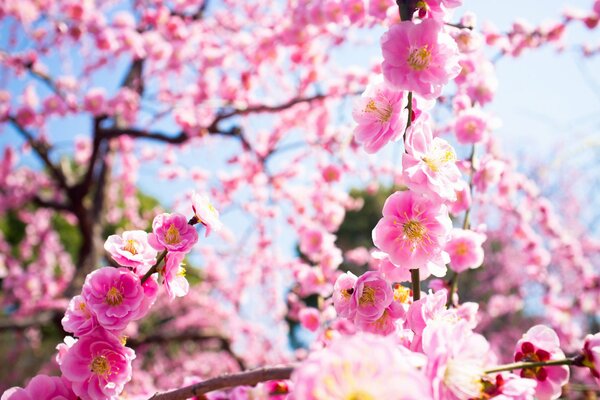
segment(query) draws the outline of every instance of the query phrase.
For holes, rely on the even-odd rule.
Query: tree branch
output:
[[[258,383],[273,380],[280,380],[289,379],[294,368],[293,366],[285,366],[281,367],[263,368],[235,374],[224,375],[195,384],[168,392],[158,393],[151,397],[150,400],[181,400],[196,396],[216,390],[232,387],[247,385],[253,386]]]

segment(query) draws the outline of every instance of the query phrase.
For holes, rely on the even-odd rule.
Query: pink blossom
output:
[[[383,208],[383,217],[373,230],[373,242],[380,250],[388,254],[390,261],[400,267],[413,269],[420,268],[427,268],[430,273],[436,276],[443,276],[446,271],[445,265],[449,260],[448,254],[443,250],[452,226],[446,207],[441,203],[432,201],[410,191],[393,193],[386,201]]]
[[[196,192],[193,192],[191,200],[192,200],[192,208],[197,219],[201,223],[206,227],[206,232],[205,236],[208,236],[212,230],[217,232],[221,230],[222,224],[219,218],[219,213],[211,203],[207,195],[200,194]]]
[[[442,321],[440,323],[430,325],[423,331],[423,352],[428,356],[427,375],[433,384],[434,397],[438,399],[456,400],[480,398],[484,388],[482,380],[490,346],[483,336],[472,332],[467,322],[463,321],[454,324]]]
[[[393,300],[393,293],[390,285],[379,272],[373,271],[368,271],[359,277],[356,282],[352,296],[352,307],[356,307],[355,321],[367,321],[372,322],[380,318],[385,310]]]
[[[420,118],[408,130],[405,143],[406,151],[402,156],[403,175],[407,185],[411,190],[429,197],[438,198],[442,200],[455,201],[461,175],[456,163],[457,157],[453,147],[446,141],[438,137],[433,138],[429,119]]]
[[[498,400],[530,400],[534,399],[536,383],[534,380],[521,377],[512,373],[504,372],[496,375],[495,380],[492,382],[486,381],[486,387],[485,394],[490,398]]]
[[[386,253],[378,251],[373,251],[372,257],[378,270],[382,273],[387,280],[393,282],[403,282],[410,281],[411,277],[410,268],[397,266],[390,261]],[[425,279],[428,277],[422,275],[420,279]]]
[[[96,328],[98,325],[95,315],[91,312],[82,296],[79,295],[72,298],[61,322],[65,331],[70,332],[77,336],[81,336],[87,334]]]
[[[403,21],[392,26],[381,38],[381,43],[384,60],[382,66],[385,80],[400,90],[413,91],[427,99],[432,99],[440,96],[443,86],[460,73],[460,67],[458,63],[458,48],[452,37],[444,32],[442,25],[433,20],[429,19],[417,24],[411,21]]]
[[[189,283],[185,277],[186,269],[181,265],[186,253],[170,252],[165,256],[165,264],[163,268],[158,271],[163,279],[164,286],[170,298],[181,297],[185,296],[189,290]]]
[[[395,90],[385,83],[370,84],[356,104],[353,109],[352,115],[357,125],[354,131],[355,138],[358,143],[362,145],[367,153],[375,153],[390,141],[393,141],[402,136],[405,127],[407,123],[407,112],[404,111],[407,101],[402,91]]]
[[[335,240],[336,236],[318,227],[314,227],[302,226],[299,230],[299,238],[300,242],[299,246],[301,252],[314,262],[318,262],[330,248],[334,247]]]
[[[23,388],[17,387],[13,387],[6,390],[2,395],[0,400],[76,400],[77,396],[72,392],[70,382],[63,377],[53,377],[45,375],[37,375]]]
[[[488,128],[488,122],[489,116],[484,113],[483,111],[478,108],[469,108],[469,109],[462,111],[458,116],[454,124],[454,128],[458,142],[465,144],[472,144],[481,142],[487,138]]]
[[[482,265],[484,257],[484,252],[482,246],[487,237],[483,234],[470,230],[466,230],[454,228],[446,245],[445,249],[450,256],[450,268],[454,271],[458,273],[462,272],[468,269],[475,269]]]
[[[527,331],[517,343],[514,358],[516,362],[542,362],[551,360],[564,359],[565,355],[560,348],[559,338],[553,330],[543,325],[536,325]],[[536,392],[536,397],[542,400],[550,400],[559,398],[562,391],[562,387],[568,382],[570,373],[568,366],[551,366],[545,367],[526,368],[521,370],[521,376],[527,378],[533,379],[537,381]]]
[[[426,16],[437,19],[441,21],[446,14],[447,9],[459,7],[462,3],[462,0],[423,0],[416,3],[417,7],[418,15],[422,18]]]
[[[137,273],[143,273],[156,262],[157,251],[148,243],[148,235],[145,231],[137,230],[123,232],[122,236],[116,235],[110,235],[104,244],[104,248],[119,265],[135,268]]]
[[[71,382],[73,390],[78,396],[85,400],[117,399],[119,395],[123,390],[124,386],[131,378],[132,371],[131,364],[135,356],[134,351],[122,344],[119,339],[99,327],[91,333],[80,338],[68,351],[62,358],[60,368],[64,377]]]
[[[294,370],[291,378],[294,386],[294,398],[299,400],[340,399],[382,399],[405,400],[431,400],[430,385],[417,367],[422,361],[421,355],[401,350],[392,339],[361,333],[354,336],[335,338],[327,348],[314,352]]]
[[[311,307],[306,307],[301,309],[299,313],[299,320],[303,327],[313,332],[319,328],[320,324],[320,315],[319,311],[315,308]]]
[[[164,213],[156,216],[152,222],[153,232],[148,235],[148,242],[158,251],[166,249],[170,252],[177,252],[188,253],[198,240],[198,234],[196,230],[193,226],[189,225],[185,216],[177,213],[172,214]]]
[[[585,338],[583,349],[583,353],[584,357],[583,365],[589,367],[596,382],[600,385],[600,332],[593,335],[589,334]]]
[[[333,292],[333,303],[338,316],[353,319],[356,312],[356,309],[354,305],[353,298],[354,289],[357,278],[353,273],[347,271],[347,273],[339,275],[334,285]]]
[[[472,201],[471,190],[468,184],[462,179],[456,187],[456,201],[448,203],[448,207],[450,212],[454,215],[460,214],[462,212],[467,210],[471,205]]]
[[[118,331],[125,329],[129,322],[143,317],[147,312],[151,304],[147,301],[145,292],[140,282],[140,278],[133,272],[125,268],[104,267],[94,271],[88,275],[82,289],[82,296],[86,303],[88,308],[96,317],[100,325],[107,330]]]

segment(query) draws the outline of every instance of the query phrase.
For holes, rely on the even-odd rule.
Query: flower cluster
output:
[[[69,337],[59,348],[57,359],[62,374],[60,378],[40,375],[31,380],[27,388],[11,388],[2,396],[2,400],[27,399],[79,398],[85,400],[117,399],[132,376],[132,362],[136,356],[134,351],[125,345],[126,339],[124,332],[129,324],[144,317],[156,300],[160,282],[164,286],[170,298],[184,296],[189,288],[181,262],[198,240],[198,233],[193,225],[201,221],[208,230],[221,228],[218,213],[209,203],[207,197],[195,195],[193,199],[194,217],[188,222],[182,214],[161,214],[155,217],[150,235],[143,231],[126,231],[121,235],[111,235],[105,243],[105,249],[119,267],[109,266],[97,269],[87,276],[80,294],[71,299],[62,322],[64,330],[75,335],[77,339]],[[158,250],[163,252],[157,257]]]

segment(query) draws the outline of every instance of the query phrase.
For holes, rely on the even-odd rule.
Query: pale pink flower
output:
[[[373,242],[380,250],[388,254],[390,261],[400,267],[412,269],[421,268],[427,268],[430,273],[436,276],[443,276],[446,271],[445,264],[450,261],[448,255],[443,249],[452,228],[452,223],[448,215],[447,208],[442,204],[423,197],[410,191],[393,193],[386,201],[383,208],[383,217],[373,230]]]
[[[353,306],[353,298],[354,288],[357,278],[351,271],[343,274],[339,275],[334,285],[332,298],[335,309],[338,315],[342,317],[353,319],[357,309]]]
[[[164,286],[170,298],[181,297],[185,296],[189,290],[189,283],[185,276],[187,270],[181,265],[186,253],[170,252],[165,256],[165,266],[159,270],[160,277],[162,277]]]
[[[36,375],[24,388],[16,387],[9,388],[0,396],[0,400],[76,400],[77,396],[72,392],[70,382],[63,377],[59,377],[43,375]]]
[[[447,12],[447,9],[459,7],[462,3],[462,0],[423,0],[416,2],[417,11],[420,18],[428,17],[436,19],[442,21]]]
[[[412,280],[411,279],[410,267],[401,267],[397,266],[390,261],[386,253],[378,251],[374,251],[372,254],[372,257],[377,268],[384,276],[388,281],[393,282],[403,282]],[[428,277],[421,274],[420,279],[425,279]]]
[[[454,215],[460,214],[462,212],[467,210],[471,205],[472,201],[471,190],[468,184],[464,180],[460,180],[456,188],[456,200],[447,204],[450,212]]]
[[[148,235],[148,241],[155,249],[160,251],[165,249],[171,252],[177,252],[188,253],[198,240],[198,234],[196,230],[193,226],[189,225],[185,216],[177,213],[172,214],[164,213],[158,215],[154,218],[152,226],[153,232]]]
[[[84,299],[80,294],[71,299],[64,316],[61,322],[63,327],[66,332],[70,332],[77,336],[81,336],[87,334],[96,328],[98,325],[95,315],[89,310]]]
[[[600,333],[593,334],[595,335],[588,334],[585,338],[583,349],[583,353],[584,357],[583,365],[589,367],[592,374],[598,385],[600,385]]]
[[[440,96],[443,86],[460,73],[460,67],[458,63],[458,48],[453,38],[448,34],[444,32],[442,25],[430,18],[417,24],[411,21],[403,21],[392,26],[381,38],[381,43],[384,61],[382,67],[385,80],[400,90],[412,91],[427,99],[432,99]]]
[[[515,362],[540,362],[560,359],[564,359],[565,355],[561,349],[558,336],[552,329],[542,325],[536,325],[527,331],[517,343],[514,358]],[[537,380],[536,393],[536,398],[543,400],[551,400],[559,398],[562,391],[562,387],[568,382],[570,373],[568,366],[552,366],[548,367],[541,367],[521,369],[520,376]]]
[[[393,300],[393,293],[390,285],[379,272],[373,271],[368,271],[357,279],[352,296],[352,308],[356,308],[355,318],[355,322],[360,321],[365,321],[372,322],[378,319],[382,316],[384,311],[390,304]]]
[[[315,262],[318,262],[328,250],[334,246],[336,236],[318,227],[301,226],[299,230],[299,242],[300,251],[310,259]]]
[[[156,262],[157,251],[148,243],[148,235],[145,231],[137,230],[132,231],[124,231],[122,236],[116,235],[110,235],[107,239],[104,245],[104,249],[110,254],[114,261],[123,266],[135,268],[138,273],[144,272]]]
[[[82,296],[87,305],[87,309],[95,315],[100,325],[107,330],[116,331],[123,330],[130,321],[137,320],[143,317],[147,312],[151,304],[147,301],[145,292],[138,276],[127,268],[119,268],[105,267],[96,270],[88,275],[82,289]]]
[[[367,153],[374,153],[381,149],[384,145],[401,137],[407,124],[407,113],[404,109],[407,103],[404,92],[391,88],[385,83],[381,82],[376,84],[369,85],[356,104],[353,109],[352,115],[357,125],[354,131],[354,135],[357,142],[362,145]]]
[[[456,163],[457,157],[453,147],[446,141],[438,137],[433,138],[429,118],[420,118],[408,129],[405,143],[406,151],[402,156],[403,175],[406,184],[411,190],[429,197],[437,198],[451,202],[456,200],[456,192],[460,187],[461,175]]]
[[[400,348],[392,339],[358,332],[355,336],[335,338],[327,348],[314,352],[294,370],[291,378],[294,386],[294,398],[300,400],[343,399],[382,399],[405,400],[425,400],[432,399],[429,383],[417,367],[423,363],[422,356]]]
[[[219,213],[211,203],[207,195],[200,194],[196,192],[193,192],[191,200],[192,200],[192,208],[197,219],[201,223],[206,227],[206,232],[205,236],[209,235],[211,231],[220,231],[222,227],[222,223],[219,218]]]
[[[132,371],[131,364],[136,355],[133,350],[123,345],[118,338],[99,327],[91,333],[80,338],[67,352],[62,358],[60,368],[64,377],[71,382],[73,391],[81,398],[95,400],[117,399],[123,390],[124,386],[131,378]]]
[[[464,400],[478,398],[482,395],[484,388],[482,380],[487,359],[490,350],[488,342],[483,336],[472,332],[467,322],[463,321],[456,323],[442,323],[428,325],[424,331],[422,345],[424,353],[428,356],[427,375],[433,385],[434,397],[438,399],[455,400]]]
[[[505,162],[489,157],[484,157],[481,161],[480,165],[473,176],[473,184],[480,192],[484,192],[491,186],[498,184],[502,174],[506,168]]]
[[[446,245],[445,250],[450,256],[450,268],[454,271],[458,273],[462,272],[468,269],[475,269],[482,265],[484,257],[484,252],[482,247],[483,243],[486,239],[486,235],[470,230],[466,230],[454,228]]]
[[[489,116],[479,108],[470,108],[461,112],[458,116],[454,124],[454,129],[458,142],[464,144],[472,144],[481,142],[487,138],[488,130],[488,124]]]

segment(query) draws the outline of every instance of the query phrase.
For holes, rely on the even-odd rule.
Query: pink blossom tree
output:
[[[562,49],[565,32],[582,26],[595,33],[600,20],[600,0],[584,10],[566,10],[559,21],[535,26],[517,20],[508,31],[477,25],[474,14],[457,12],[460,0],[209,1],[134,1],[26,0],[0,3],[0,144],[0,277],[2,281],[0,325],[2,399],[82,398],[225,399],[531,399],[582,398],[598,391],[599,361],[600,243],[590,228],[577,222],[577,208],[588,206],[576,190],[555,199],[498,143],[493,103],[498,84],[494,64],[547,45]],[[350,67],[345,52],[364,55],[376,49],[378,59]],[[593,58],[600,50],[585,44],[582,55]],[[350,187],[359,187],[362,195],[350,196]]]

